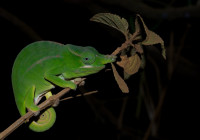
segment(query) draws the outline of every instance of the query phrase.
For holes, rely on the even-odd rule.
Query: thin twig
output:
[[[189,31],[191,27],[192,26],[188,25],[187,26],[185,30],[181,39],[180,40],[180,44],[179,42],[180,45],[175,54],[174,53],[175,58],[173,59],[175,59],[173,64],[173,68],[175,68],[175,66],[177,66],[179,60],[181,55],[181,51],[182,51],[185,45],[185,41],[187,37]]]
[[[118,118],[118,129],[120,130],[122,128],[123,122],[124,114],[128,100],[128,97],[124,97],[126,98],[123,98],[122,106],[121,109],[120,114]]]
[[[96,90],[94,91],[88,92],[83,94],[85,96],[93,94],[99,92]],[[71,96],[70,97],[66,97],[66,98],[59,100],[62,101],[68,100],[73,98],[75,98]],[[79,94],[74,97],[81,97],[83,95],[81,94]]]
[[[157,106],[155,111],[154,114],[152,121],[151,121],[147,130],[145,133],[143,140],[148,140],[149,137],[151,132],[152,127],[154,123],[157,119],[161,111],[163,105],[167,90],[166,86],[163,90],[163,94],[162,92],[158,105],[159,106]]]
[[[134,44],[133,46],[132,42],[139,34],[141,32],[139,30],[135,32],[134,33],[131,37],[132,38],[128,39],[126,37],[126,41],[123,43],[121,43],[123,44],[114,51],[113,52],[111,55],[115,55],[119,54],[122,50],[126,49],[129,45],[132,45],[134,48]]]
[[[169,43],[170,41],[169,45],[168,54],[168,64],[167,62],[168,68],[168,79],[172,79],[171,78],[174,68],[175,64],[174,66],[174,58],[175,60],[174,56],[175,57],[174,53],[175,55],[174,48],[174,33],[172,30],[170,33],[170,38]]]
[[[127,41],[124,43],[113,52],[112,55],[116,55],[120,53],[123,49],[127,48],[128,44]]]

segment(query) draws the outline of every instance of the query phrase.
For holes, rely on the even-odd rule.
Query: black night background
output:
[[[185,138],[192,139],[200,139],[194,136],[198,133],[199,126],[197,116],[199,108],[198,99],[200,79],[199,35],[200,33],[200,0],[116,0],[64,0],[38,1],[32,0],[22,1],[0,0],[0,43],[1,53],[0,57],[1,63],[1,90],[0,105],[1,109],[0,118],[0,133],[4,130],[18,119],[20,116],[16,106],[12,89],[11,78],[12,66],[17,55],[25,46],[35,41],[42,40],[48,40],[58,42],[64,44],[71,44],[83,46],[93,46],[101,53],[106,54],[110,54],[126,40],[120,32],[112,28],[102,24],[88,20],[97,13],[106,12],[116,14],[126,19],[129,23],[130,27],[130,31],[134,31],[134,21],[136,14],[140,14],[148,28],[161,36],[165,43],[167,58],[165,61],[160,53],[160,46],[149,46],[144,48],[144,52],[146,57],[146,66],[137,73],[131,76],[126,82],[130,90],[130,94],[123,94],[119,88],[115,80],[111,69],[111,65],[107,65],[107,70],[103,70],[96,74],[88,76],[84,88],[87,91],[91,91],[98,90],[98,92],[88,96],[76,97],[70,100],[62,101],[55,109],[57,116],[56,122],[52,128],[46,132],[40,133],[33,132],[28,129],[28,123],[23,124],[7,137],[8,140],[17,139],[54,139],[81,140],[85,139],[102,140],[174,140]],[[65,97],[82,93],[78,88],[77,90],[66,94]],[[145,72],[145,84],[141,86],[141,79]],[[116,67],[122,77],[123,73],[121,68],[117,66]],[[61,90],[61,88],[56,88],[53,92],[54,94]],[[152,123],[152,118],[156,115],[156,119]]]

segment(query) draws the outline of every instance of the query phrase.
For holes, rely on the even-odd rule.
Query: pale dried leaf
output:
[[[111,63],[112,68],[115,79],[118,84],[119,87],[123,93],[129,93],[129,89],[126,83],[125,82],[118,73],[114,65]]]
[[[148,30],[146,33],[147,35],[144,41],[142,41],[142,44],[145,45],[149,45],[160,44],[158,43],[162,44],[164,43],[164,42],[159,35],[152,31]]]
[[[128,74],[124,71],[124,79],[126,80],[130,78],[131,76],[132,75]]]
[[[164,44],[165,43],[161,44],[162,54],[162,55],[164,58],[165,60],[166,58],[166,50]]]
[[[123,68],[124,68],[124,67],[128,61],[128,59],[127,55],[122,55],[120,56],[121,60],[122,61],[118,61],[117,64],[118,65]]]
[[[129,57],[127,62],[124,67],[124,70],[127,74],[132,75],[136,73],[136,71],[137,73],[139,69],[141,64],[141,61],[138,55],[136,54],[133,56],[131,56]]]
[[[127,57],[127,55],[120,56],[121,60],[122,61],[118,61],[117,64],[118,65],[124,69],[124,79],[128,79],[129,77],[137,72],[138,72],[139,69],[141,65],[141,60],[139,56],[135,53],[135,54],[129,57]]]
[[[141,41],[142,45],[148,45],[146,46],[151,45],[159,44],[161,45],[162,53],[163,57],[166,58],[165,48],[164,46],[164,42],[163,40],[159,35],[152,31],[148,29],[148,28],[145,24],[141,16],[137,14],[136,16],[136,20],[135,23],[136,29],[139,28],[143,27],[145,32],[146,36],[142,42]],[[142,27],[140,24],[138,23],[142,23]]]

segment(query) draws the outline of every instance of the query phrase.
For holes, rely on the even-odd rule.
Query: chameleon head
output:
[[[105,55],[101,54],[94,48],[89,46],[87,47],[71,46],[68,50],[78,57],[76,58],[80,60],[75,62],[79,62],[77,72],[78,73],[83,76],[91,74],[96,73],[101,70],[105,67],[105,64],[111,63],[115,61],[116,60],[116,56],[112,55]]]

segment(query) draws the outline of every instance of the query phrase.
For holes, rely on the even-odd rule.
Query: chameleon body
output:
[[[69,44],[65,45],[49,41],[39,41],[28,45],[19,53],[14,63],[12,71],[12,83],[16,104],[21,116],[25,115],[28,109],[36,113],[40,110],[36,104],[38,104],[40,98],[44,96],[48,98],[52,95],[50,91],[56,86],[62,87],[64,88],[68,87],[72,89],[76,89],[76,84],[69,80],[76,78],[79,78],[85,76],[96,73],[103,69],[105,64],[110,63],[115,61],[115,56],[109,55],[103,55],[98,52],[95,48],[89,46],[87,47],[82,47],[74,45]],[[37,121],[33,121],[29,126],[30,129],[37,132],[42,132],[47,130],[52,127],[56,119],[56,114],[53,108],[51,107],[42,114]]]

